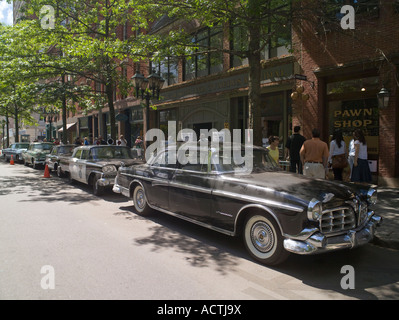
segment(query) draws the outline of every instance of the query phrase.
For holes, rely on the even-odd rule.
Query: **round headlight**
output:
[[[315,199],[312,199],[309,203],[307,212],[307,216],[309,220],[314,221],[318,221],[320,218],[322,214],[322,206],[321,202]]]
[[[367,200],[369,203],[370,204],[376,204],[377,202],[377,190],[373,189],[374,188],[370,188],[367,193]]]
[[[117,171],[116,167],[112,165],[107,165],[103,167],[102,170],[105,173],[112,173]]]

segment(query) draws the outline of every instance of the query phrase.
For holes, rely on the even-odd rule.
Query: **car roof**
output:
[[[127,148],[131,149],[130,148],[126,146],[110,145],[84,145],[82,146],[78,146],[75,148],[84,149],[99,148],[106,147],[110,147],[123,148]]]
[[[29,144],[49,144],[53,145],[55,143],[49,142],[32,142]]]

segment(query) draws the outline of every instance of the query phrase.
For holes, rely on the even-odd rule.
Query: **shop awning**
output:
[[[66,125],[67,126],[67,130],[68,130],[76,124],[76,121],[75,123],[71,123]],[[63,127],[62,127],[57,131],[59,132],[63,132]]]

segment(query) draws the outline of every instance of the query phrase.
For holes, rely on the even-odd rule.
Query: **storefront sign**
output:
[[[332,101],[329,103],[330,129],[330,134],[332,134],[334,130],[341,130],[344,136],[347,147],[350,141],[353,137],[354,130],[358,129],[362,130],[366,138],[369,155],[374,154],[378,154],[379,117],[377,99],[371,98],[372,99],[367,99],[343,101]]]
[[[373,108],[362,109],[357,109],[340,111],[342,110],[335,110],[334,115],[335,119],[340,119],[334,121],[334,127],[337,128],[354,128],[354,129],[363,127],[367,127],[372,125],[373,121],[367,117],[373,117]]]

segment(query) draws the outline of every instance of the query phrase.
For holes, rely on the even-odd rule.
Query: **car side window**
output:
[[[82,150],[81,160],[82,159],[88,159],[89,151],[90,150]]]
[[[188,150],[185,155],[187,158],[185,162],[187,162],[186,164],[182,164],[180,165],[182,170],[194,171],[199,172],[207,172],[208,169],[207,152],[205,154],[200,152],[197,152],[197,154],[196,161],[189,162],[189,155]]]
[[[80,159],[82,151],[80,148],[79,150],[77,150],[74,156],[74,158],[76,158]]]
[[[156,167],[160,167],[175,168],[177,164],[173,163],[169,163],[169,157],[168,152],[161,152],[156,158],[152,164],[152,166]]]

